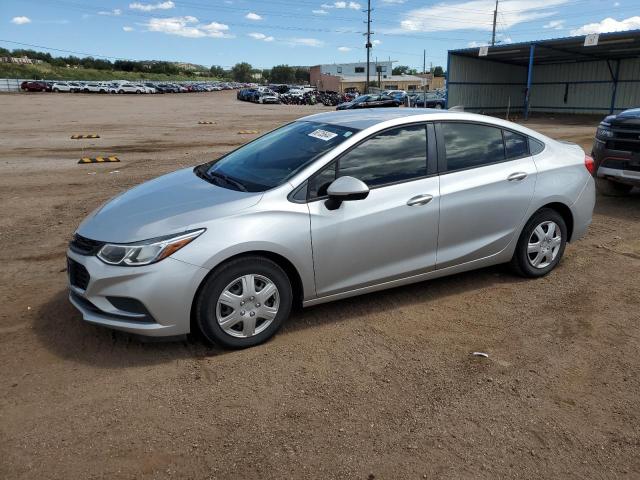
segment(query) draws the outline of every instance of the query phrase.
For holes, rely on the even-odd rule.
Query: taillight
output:
[[[585,154],[584,162],[586,168],[592,176],[595,172],[595,164],[594,159],[590,156]]]

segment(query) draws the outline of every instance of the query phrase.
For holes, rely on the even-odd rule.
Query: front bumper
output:
[[[190,316],[192,303],[197,289],[209,271],[170,257],[154,264],[140,267],[124,267],[107,265],[94,256],[82,256],[68,249],[67,254],[69,259],[83,266],[89,274],[89,281],[84,289],[69,283],[69,300],[81,313],[85,321],[95,324],[140,335],[160,337],[182,335],[190,332]],[[146,311],[144,315],[116,308],[109,299],[113,297],[138,300]]]
[[[616,150],[608,148],[606,142],[598,139],[595,139],[593,147],[592,154],[597,167],[596,175],[600,178],[608,178],[623,183],[634,185],[640,185],[640,152],[634,152],[622,150]]]

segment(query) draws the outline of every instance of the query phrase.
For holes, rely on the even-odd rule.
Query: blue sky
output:
[[[11,41],[116,58],[173,60],[228,67],[240,61],[246,61],[257,67],[269,67],[277,64],[310,65],[322,63],[360,61],[365,59],[364,41],[366,1],[280,0],[267,1],[245,0],[142,0],[130,1],[108,0],[0,0],[0,47],[21,48],[6,41]],[[426,0],[372,0],[373,58],[398,60],[399,64],[422,68],[422,50],[427,50],[427,65],[446,65],[446,50],[486,44],[490,38],[495,0],[430,1]],[[506,43],[579,34],[640,28],[640,0],[502,0],[499,7],[497,37],[500,42]]]

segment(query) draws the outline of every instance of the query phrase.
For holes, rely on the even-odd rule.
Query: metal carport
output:
[[[552,112],[606,114],[640,106],[640,29],[631,31],[600,34],[596,45],[585,46],[585,36],[570,37],[486,47],[486,55],[480,56],[482,48],[469,48],[449,51],[447,65],[447,107],[464,106],[465,110],[492,113],[510,110],[523,112],[525,119],[532,112]]]

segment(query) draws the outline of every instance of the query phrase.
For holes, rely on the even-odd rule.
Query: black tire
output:
[[[596,187],[598,192],[605,196],[617,197],[624,196],[629,194],[633,187],[632,185],[625,184],[610,180],[606,178],[599,178],[595,177]]]
[[[125,93],[124,90],[120,89],[118,92],[118,94],[124,94]]]
[[[207,279],[201,289],[195,302],[194,314],[196,324],[207,341],[224,347],[237,349],[254,346],[266,341],[274,335],[288,318],[291,311],[293,297],[291,283],[287,275],[279,265],[264,257],[253,256],[249,257],[242,257],[225,263],[218,267]],[[248,274],[257,274],[268,278],[277,286],[280,304],[275,318],[267,328],[254,336],[243,338],[238,338],[226,333],[218,323],[216,315],[217,302],[225,287],[238,278]]]
[[[59,93],[59,89],[58,88],[54,88],[53,91],[53,92],[58,93]]]
[[[550,208],[543,208],[534,214],[529,220],[525,226],[520,236],[513,256],[510,264],[515,273],[521,276],[529,278],[535,278],[545,276],[557,266],[563,255],[567,241],[567,227],[563,218],[557,211]],[[561,243],[556,257],[545,268],[537,268],[530,262],[528,251],[528,243],[536,227],[546,221],[553,221],[560,228],[561,236]]]

